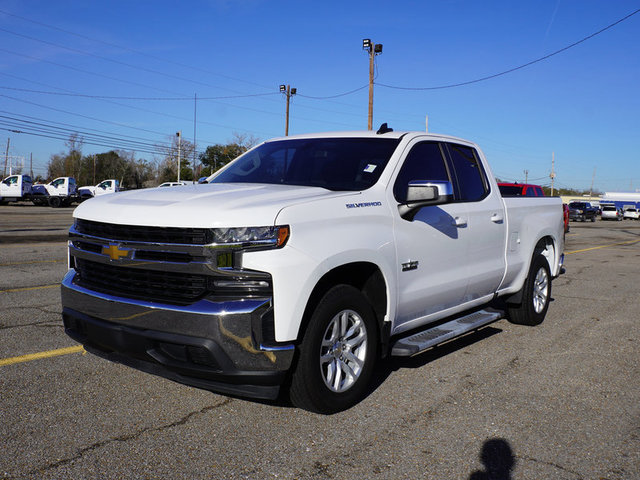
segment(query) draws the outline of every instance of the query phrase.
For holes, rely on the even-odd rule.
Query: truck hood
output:
[[[225,227],[262,226],[273,225],[278,213],[288,206],[313,200],[359,195],[359,192],[334,192],[315,187],[259,184],[207,184],[144,189],[101,196],[85,201],[74,210],[74,218],[117,224],[174,227]]]

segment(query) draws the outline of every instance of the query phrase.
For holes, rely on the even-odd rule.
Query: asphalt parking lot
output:
[[[284,404],[266,404],[227,397],[173,383],[84,353],[63,331],[58,283],[66,270],[66,234],[73,210],[23,205],[0,205],[0,478],[74,478],[375,479],[640,479],[640,328],[640,221],[572,223],[566,246],[566,273],[553,283],[552,302],[545,322],[536,328],[513,325],[504,320],[414,358],[382,363],[372,393],[353,409],[331,416],[315,415]]]

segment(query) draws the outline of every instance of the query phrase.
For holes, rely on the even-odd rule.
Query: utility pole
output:
[[[8,137],[6,151],[5,157],[5,161],[3,173],[3,179],[6,175],[6,171],[8,160],[8,156],[10,144],[10,137]]]
[[[92,155],[93,163],[93,183],[95,186],[96,182],[96,155],[94,154]]]
[[[180,178],[181,160],[181,137],[182,131],[175,132],[178,139],[178,166],[177,181],[180,182]]]
[[[33,155],[34,154],[30,153],[30,175],[33,181]]]
[[[291,88],[289,84],[285,85],[281,83],[280,87],[280,92],[285,94],[286,98],[286,115],[285,132],[285,136],[288,136],[289,128],[289,120],[290,98],[292,95],[296,95],[298,89],[294,88]]]
[[[197,93],[194,93],[194,124],[193,147],[193,179],[196,183],[200,174],[197,175],[196,160],[196,122],[197,100]]]
[[[591,201],[591,199],[593,190],[594,182],[595,178],[596,170],[597,167],[594,167],[594,171],[593,172],[591,185],[590,189],[590,193],[589,195]]]
[[[425,128],[426,126],[425,132],[429,133],[429,124],[428,126],[429,122],[428,115],[426,115],[425,118]]]
[[[363,39],[363,49],[369,52],[369,91],[368,114],[368,130],[372,130],[373,120],[373,96],[374,74],[374,60],[375,56],[381,54],[383,46],[382,44],[376,44],[371,41],[371,39]]]
[[[524,170],[525,176],[525,184],[528,184],[528,175],[529,171],[528,170]]]
[[[556,176],[554,168],[555,159],[555,155],[553,151],[552,154],[552,166],[550,175],[551,183],[551,196],[555,195],[554,194],[554,180]]]

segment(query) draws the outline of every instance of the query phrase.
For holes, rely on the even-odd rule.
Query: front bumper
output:
[[[70,269],[62,281],[62,302],[65,333],[84,345],[87,350],[110,360],[189,385],[221,393],[265,399],[275,399],[293,359],[294,348],[292,344],[262,344],[264,326],[272,322],[273,311],[271,298],[231,299],[224,301],[201,300],[186,306],[169,305],[113,296],[88,290],[74,283],[75,271]]]

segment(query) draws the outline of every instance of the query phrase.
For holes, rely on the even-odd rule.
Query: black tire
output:
[[[548,263],[545,257],[540,253],[536,253],[533,257],[528,276],[524,284],[522,292],[522,303],[518,305],[509,305],[507,308],[508,317],[511,322],[516,324],[532,326],[539,325],[544,319],[547,311],[551,297],[551,277]]]
[[[366,392],[377,359],[378,339],[378,329],[375,315],[370,304],[359,290],[349,285],[339,285],[330,289],[322,298],[315,309],[302,339],[296,364],[293,371],[289,393],[292,403],[297,407],[314,412],[327,414],[345,410],[360,401]]]
[[[595,216],[591,217],[591,222],[595,222],[596,220]]]
[[[60,207],[62,202],[61,201],[60,197],[54,196],[49,198],[49,206],[51,206],[53,208],[58,208]]]

